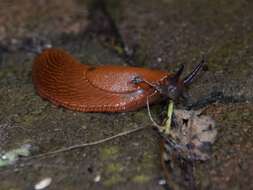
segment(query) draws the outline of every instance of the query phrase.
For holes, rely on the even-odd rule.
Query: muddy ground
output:
[[[253,2],[245,0],[236,1],[228,0],[124,0],[120,1],[116,0],[77,0],[73,1],[61,0],[52,1],[46,0],[35,1],[31,0],[8,1],[4,0],[0,2],[0,152],[8,151],[29,143],[32,147],[32,154],[36,155],[77,144],[99,140],[137,127],[146,126],[147,129],[98,145],[70,151],[43,159],[21,160],[11,166],[0,168],[0,190],[31,190],[37,182],[46,177],[52,177],[52,182],[48,189],[76,190],[83,189],[146,189],[156,190],[165,188],[157,183],[164,176],[159,161],[159,136],[153,129],[145,108],[133,112],[123,113],[80,113],[57,107],[39,97],[35,92],[31,78],[32,63],[35,56],[34,52],[48,45],[67,49],[82,62],[96,65],[107,64],[132,65],[174,71],[181,64],[185,64],[187,73],[204,57],[208,63],[198,80],[190,87],[188,101],[184,106],[193,109],[206,108],[206,113],[217,121],[218,131],[218,138],[212,149],[211,159],[206,162],[198,162],[194,164],[193,173],[196,189],[246,190],[253,189],[253,29]],[[165,109],[164,102],[150,107],[157,120],[161,119],[160,114]],[[96,181],[98,175],[102,179]]]

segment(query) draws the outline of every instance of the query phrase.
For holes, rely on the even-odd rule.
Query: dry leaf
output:
[[[176,121],[176,126],[171,127],[170,135],[167,137],[165,137],[165,149],[170,153],[176,153],[180,156],[186,159],[195,160],[205,160],[209,159],[208,151],[215,140],[217,135],[217,131],[215,122],[210,116],[201,115],[201,111],[174,110]],[[168,157],[168,155],[165,156]]]

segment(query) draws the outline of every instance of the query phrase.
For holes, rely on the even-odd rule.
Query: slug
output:
[[[76,111],[87,112],[116,112],[131,111],[145,106],[148,98],[150,103],[153,103],[167,97],[174,99],[180,96],[184,87],[191,83],[194,78],[202,67],[203,63],[198,64],[196,68],[184,79],[180,81],[180,76],[183,70],[183,65],[177,73],[171,73],[164,71],[143,68],[108,65],[95,67],[90,65],[82,64],[74,58],[68,53],[61,49],[50,48],[42,51],[34,60],[32,71],[32,77],[35,88],[38,94],[43,98],[48,100],[54,104],[60,106]]]

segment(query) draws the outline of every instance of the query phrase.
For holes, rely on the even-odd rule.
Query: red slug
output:
[[[178,80],[183,70],[182,66],[178,72],[174,74],[163,71],[135,67],[113,66],[114,65],[100,66],[96,67],[79,63],[78,61],[69,54],[63,50],[51,48],[45,50],[35,58],[32,71],[32,76],[34,85],[39,95],[57,105],[73,110],[85,112],[118,112],[135,110],[141,107],[145,106],[148,97],[150,103],[160,100],[164,97],[177,98],[181,94],[183,86],[189,85],[204,63],[200,63],[184,80]]]

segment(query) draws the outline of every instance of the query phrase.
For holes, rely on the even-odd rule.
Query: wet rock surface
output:
[[[17,148],[24,144],[35,146],[34,155],[77,144],[99,140],[139,126],[147,126],[147,129],[100,145],[74,150],[47,158],[22,161],[14,165],[0,169],[0,189],[30,189],[43,178],[52,178],[49,189],[158,189],[165,189],[157,183],[163,175],[159,160],[159,137],[155,131],[151,129],[151,123],[145,108],[130,113],[85,113],[75,112],[54,106],[36,95],[31,78],[32,63],[35,56],[30,50],[45,44],[66,49],[83,62],[96,65],[109,64],[132,65],[170,70],[174,70],[181,64],[186,64],[186,72],[191,70],[204,56],[208,64],[199,78],[189,89],[188,105],[194,105],[193,109],[199,105],[195,102],[205,102],[200,106],[206,108],[206,113],[216,120],[218,136],[209,161],[195,164],[194,175],[197,189],[253,189],[252,179],[253,175],[253,114],[253,19],[253,4],[249,1],[215,1],[160,0],[86,1],[40,1],[22,0],[17,2],[11,1],[0,2],[0,144],[0,151],[6,151]],[[150,108],[158,116],[166,107],[161,103]],[[208,96],[212,101],[204,100]]]

